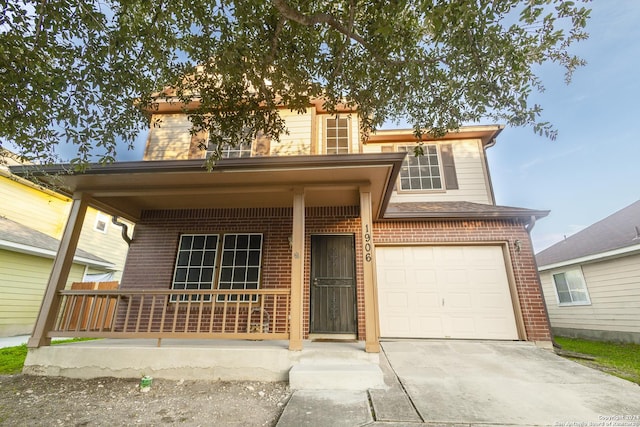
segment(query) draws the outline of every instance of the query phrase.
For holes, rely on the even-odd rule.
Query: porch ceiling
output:
[[[292,207],[294,188],[305,188],[305,206],[330,206],[359,205],[359,187],[368,186],[371,191],[374,216],[379,217],[386,206],[405,153],[377,153],[327,156],[299,156],[226,159],[220,160],[211,172],[206,171],[201,160],[121,162],[108,165],[92,165],[83,173],[68,173],[69,165],[39,166],[20,166],[10,167],[13,174],[37,180],[63,194],[71,196],[80,192],[90,194],[92,199],[90,204],[100,210],[135,221],[139,218],[142,210],[201,208],[268,207]]]

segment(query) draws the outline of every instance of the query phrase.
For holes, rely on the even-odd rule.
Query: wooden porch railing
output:
[[[213,338],[236,339],[289,339],[290,289],[263,289],[259,290],[209,290],[205,291],[165,290],[60,290],[61,302],[60,309],[54,328],[48,335],[52,337],[133,338],[189,338],[200,339]]]

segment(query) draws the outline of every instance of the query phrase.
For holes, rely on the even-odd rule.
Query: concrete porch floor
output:
[[[63,376],[73,378],[90,378],[105,377],[138,378],[144,375],[167,379],[233,380],[274,381],[288,381],[290,368],[301,363],[318,364],[379,364],[379,354],[364,352],[364,342],[322,342],[304,341],[303,351],[288,351],[288,341],[204,340],[163,339],[158,347],[158,339],[103,339],[99,340],[60,344],[29,350],[23,369],[24,374],[51,376]]]

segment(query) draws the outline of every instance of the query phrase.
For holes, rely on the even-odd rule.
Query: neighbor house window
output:
[[[259,284],[261,268],[262,244],[263,238],[262,234],[225,234],[223,244],[220,267],[220,272],[218,284],[218,289],[224,290],[228,289],[237,290],[254,290],[259,288]],[[257,301],[257,296],[252,297],[245,295],[241,297],[241,301]],[[236,301],[238,297],[234,296],[227,300]],[[221,295],[218,300],[225,300]]]
[[[398,151],[403,151],[408,152],[400,171],[400,188],[403,190],[440,190],[444,188],[437,145],[433,144],[426,144],[422,146],[424,155],[419,156],[415,156],[414,151],[415,145],[398,146]]]
[[[213,285],[215,265],[219,236],[215,235],[193,234],[183,234],[180,238],[179,248],[176,260],[172,289],[177,290],[211,290]],[[188,295],[171,295],[172,302],[189,300]],[[198,295],[192,295],[190,300],[194,301],[200,300]],[[204,300],[209,301],[210,297],[207,296]]]
[[[99,212],[98,211],[96,218],[95,224],[94,226],[94,230],[102,233],[106,233],[107,231],[109,221],[109,217],[106,215]]]
[[[558,301],[559,305],[586,305],[590,304],[590,301],[585,281],[581,269],[572,269],[566,271],[553,274],[553,279],[555,286]]]
[[[349,154],[349,121],[348,117],[335,117],[326,119],[325,137],[326,149],[327,154]]]

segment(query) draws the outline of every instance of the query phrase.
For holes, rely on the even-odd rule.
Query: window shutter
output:
[[[197,159],[205,157],[207,148],[207,131],[201,131],[192,135],[190,145],[188,157],[190,159]]]
[[[257,132],[256,139],[254,143],[254,151],[256,156],[270,156],[270,143],[271,141],[269,137],[265,135],[261,132]]]
[[[455,164],[452,148],[452,144],[445,144],[440,146],[441,152],[442,162],[445,184],[445,188],[448,190],[457,189],[459,188],[458,183]]]

